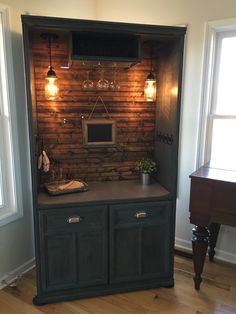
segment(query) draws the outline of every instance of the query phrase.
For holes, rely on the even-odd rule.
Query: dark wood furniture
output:
[[[236,226],[236,172],[214,168],[208,163],[190,175],[191,181],[190,204],[190,222],[196,225],[193,229],[193,237],[192,241],[193,249],[193,257],[195,277],[194,276],[195,289],[200,289],[201,275],[203,270],[204,262],[208,246],[209,244],[209,260],[212,261],[215,254],[215,249],[217,238],[221,224],[232,226]]]
[[[162,26],[105,22],[33,16],[22,16],[27,96],[31,159],[37,281],[37,295],[34,299],[34,304],[39,304],[125,291],[157,287],[173,287],[173,263],[178,151],[180,105],[184,39],[186,28]],[[87,118],[91,112],[91,102],[102,96],[105,100],[110,118],[116,121],[116,141],[108,147],[83,145],[82,118]],[[50,197],[43,189],[44,184],[51,181],[50,172],[45,174],[37,169],[37,159],[43,148],[48,152],[53,172],[59,164],[68,178],[79,178],[89,183],[89,190],[85,192]],[[115,62],[119,68],[119,79],[122,85],[119,91],[85,91],[81,88],[86,68],[83,64],[95,59],[100,62],[98,56],[105,62],[106,78],[112,81]],[[48,65],[47,59],[48,53],[41,36],[44,32],[57,34],[58,42],[53,43],[52,58],[60,86],[60,99],[50,102],[44,98],[45,71]],[[158,163],[158,173],[152,185],[143,187],[134,168],[137,160],[147,156],[152,158]],[[153,45],[153,66],[158,81],[157,102],[145,102],[143,91],[144,81],[150,70],[150,49]],[[116,53],[117,42],[112,40],[118,36],[121,43],[126,41],[128,37],[134,39],[128,43],[129,53],[126,57],[124,46]],[[72,44],[82,37],[82,44],[90,43],[80,59],[78,54],[82,46],[73,46],[69,44],[72,37]],[[94,114],[96,119],[104,118],[104,111],[100,110]],[[93,50],[91,38],[99,43]],[[97,79],[97,70],[93,68],[93,80]],[[71,66],[64,70],[61,66],[69,62]],[[105,46],[100,48],[100,43],[105,41]],[[110,50],[109,39],[113,46]]]
[[[142,186],[139,181],[126,181],[124,182],[113,182],[91,183],[87,192],[64,195],[52,197],[44,192],[40,192],[38,198],[38,219],[40,228],[39,237],[39,249],[40,263],[38,289],[38,294],[34,300],[35,304],[41,304],[56,301],[116,292],[132,290],[148,287],[173,287],[173,274],[174,221],[175,217],[170,193],[157,183],[147,187]]]

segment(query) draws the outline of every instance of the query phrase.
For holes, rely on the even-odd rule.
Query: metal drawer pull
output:
[[[78,223],[83,219],[79,216],[71,216],[73,217],[69,217],[68,216],[67,221],[69,224],[75,223]]]
[[[137,212],[136,212],[134,216],[138,219],[141,218],[146,218],[147,216],[147,212],[145,211],[139,211]]]

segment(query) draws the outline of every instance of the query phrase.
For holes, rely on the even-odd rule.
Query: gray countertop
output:
[[[159,183],[154,183],[150,185],[142,185],[139,180],[128,180],[126,181],[115,181],[95,182],[89,183],[89,187],[88,191],[54,196],[50,196],[47,192],[41,191],[38,196],[38,208],[59,207],[78,204],[79,205],[85,203],[110,203],[122,201],[140,201],[138,200],[148,201],[160,199],[167,199],[171,197],[170,192],[163,187]]]

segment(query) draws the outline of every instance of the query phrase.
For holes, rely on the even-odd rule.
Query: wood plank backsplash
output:
[[[82,69],[75,60],[69,69],[61,69],[60,66],[68,64],[68,40],[66,36],[62,36],[58,41],[52,44],[52,63],[58,77],[59,97],[57,101],[47,101],[44,96],[45,77],[49,63],[49,50],[47,44],[37,36],[32,36],[31,50],[33,57],[37,111],[38,139],[38,145],[46,151],[51,162],[51,167],[49,173],[44,173],[40,170],[41,184],[55,180],[67,178],[78,178],[88,181],[121,180],[137,179],[139,175],[134,171],[136,161],[143,157],[152,157],[154,152],[154,143],[156,112],[156,103],[146,102],[143,95],[143,88],[145,79],[150,69],[150,61],[144,49],[142,53],[142,62],[127,70],[120,70],[117,76],[120,86],[120,91],[84,91],[81,84],[86,78],[86,69]],[[112,147],[87,147],[83,146],[82,125],[82,118],[87,119],[90,114],[98,96],[102,97],[112,119],[116,120],[116,145]],[[106,118],[107,115],[102,105],[99,101],[92,118]],[[110,69],[105,69],[104,76],[109,82],[113,79],[114,71]],[[95,82],[99,79],[100,75],[96,69],[91,69],[90,78]]]

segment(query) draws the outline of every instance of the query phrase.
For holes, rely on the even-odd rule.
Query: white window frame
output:
[[[0,226],[5,225],[23,216],[22,195],[21,174],[19,158],[19,149],[18,132],[16,114],[16,104],[13,68],[10,26],[9,21],[9,9],[7,6],[0,4],[0,86],[0,163],[1,161],[0,175],[3,197],[3,206],[0,206]]]
[[[226,19],[228,20],[223,20],[208,22],[205,29],[205,43],[203,61],[202,83],[201,100],[200,132],[199,137],[198,145],[197,168],[209,161],[211,156],[211,148],[212,134],[213,120],[219,118],[235,118],[235,116],[219,115],[214,114],[214,108],[212,105],[213,97],[215,97],[215,92],[213,88],[214,76],[215,70],[217,66],[216,63],[217,55],[216,57],[217,45],[217,37],[221,35],[226,32],[232,32],[236,31],[236,19]]]

